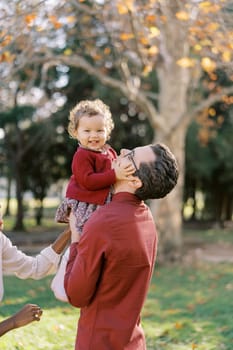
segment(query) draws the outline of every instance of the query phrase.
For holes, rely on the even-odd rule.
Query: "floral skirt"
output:
[[[83,227],[83,226],[88,219],[95,210],[102,206],[102,205],[93,204],[79,201],[74,199],[66,198],[65,198],[59,206],[56,212],[55,217],[55,221],[61,223],[69,223],[69,217],[71,210],[74,215],[75,215],[76,221],[76,226],[77,230],[81,235]],[[110,192],[105,203],[107,203],[111,201],[111,194]]]

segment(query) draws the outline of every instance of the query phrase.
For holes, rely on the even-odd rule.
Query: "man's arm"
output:
[[[103,239],[100,244],[99,235],[103,227],[99,228],[96,224],[93,228],[93,224],[86,223],[85,228],[80,240],[74,223],[75,219],[71,214],[70,219],[70,225],[72,234],[69,259],[67,264],[64,282],[65,290],[70,303],[74,306],[79,307],[83,307],[88,305],[96,291],[97,282],[101,274],[102,270],[104,255],[105,243],[104,245]]]

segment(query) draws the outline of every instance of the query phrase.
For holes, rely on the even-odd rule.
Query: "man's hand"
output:
[[[80,238],[80,234],[77,230],[75,223],[76,223],[76,219],[75,216],[71,210],[71,212],[69,216],[69,224],[71,232],[71,243],[78,242]]]

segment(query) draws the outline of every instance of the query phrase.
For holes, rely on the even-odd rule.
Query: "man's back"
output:
[[[76,349],[85,350],[90,349],[105,350],[141,350],[146,349],[143,332],[140,326],[140,312],[146,297],[153,269],[156,254],[157,238],[155,227],[150,211],[145,204],[132,194],[125,192],[115,194],[112,202],[96,211],[85,225],[83,236],[78,246],[77,264],[76,264],[78,279],[75,286],[69,289],[69,294],[72,304],[82,307],[77,336]]]

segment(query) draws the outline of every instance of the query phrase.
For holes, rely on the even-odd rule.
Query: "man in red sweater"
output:
[[[73,306],[81,308],[75,347],[76,350],[146,350],[145,336],[140,324],[140,315],[149,287],[155,261],[157,246],[157,235],[155,225],[150,210],[143,200],[151,198],[162,198],[171,191],[176,184],[178,176],[177,163],[173,155],[167,147],[161,144],[134,148],[132,151],[122,150],[118,162],[131,162],[135,168],[134,179],[117,181],[114,186],[113,200],[96,211],[85,224],[83,234],[80,240],[76,232],[73,217],[69,217],[72,231],[72,240],[69,259],[66,270],[65,281],[65,289],[70,302]]]

